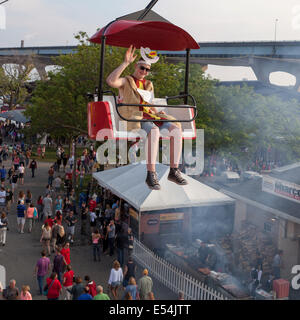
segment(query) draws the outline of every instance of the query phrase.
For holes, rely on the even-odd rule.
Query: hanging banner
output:
[[[300,203],[300,185],[299,185],[286,181],[267,176],[263,176],[262,187],[262,191],[264,191],[278,196],[287,199],[291,200],[295,202]]]

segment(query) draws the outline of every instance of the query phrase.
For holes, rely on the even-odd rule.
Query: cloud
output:
[[[77,18],[64,12],[69,8],[55,1],[35,0],[12,0],[7,7],[7,25],[6,32],[3,32],[0,45],[2,45],[2,41],[4,41],[12,46],[19,44],[22,39],[26,41],[24,46],[37,45],[66,45],[66,41],[72,41],[74,34],[78,32],[82,26],[81,22],[78,22]]]

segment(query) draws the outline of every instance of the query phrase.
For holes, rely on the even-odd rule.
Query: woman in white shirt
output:
[[[19,171],[19,179],[22,185],[24,184],[24,180],[25,168],[23,164],[22,162],[18,169]]]
[[[120,264],[116,259],[113,264],[113,269],[112,267],[108,283],[111,290],[113,296],[116,301],[117,298],[117,292],[118,288],[121,284],[123,280],[123,272],[121,266],[120,268]]]

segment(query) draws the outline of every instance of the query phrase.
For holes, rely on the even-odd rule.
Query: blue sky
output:
[[[300,0],[212,0],[208,1],[192,0],[159,0],[153,9],[157,13],[186,30],[198,41],[230,41],[273,40],[275,31],[275,19],[278,19],[277,28],[277,40],[300,40]],[[0,24],[0,47],[20,47],[21,40],[25,40],[25,46],[36,46],[75,45],[74,34],[81,30],[91,35],[100,27],[118,17],[144,8],[151,0],[10,0],[0,7],[5,7],[6,24],[5,29],[1,29],[1,20]],[[245,72],[244,77],[251,78],[251,73]]]

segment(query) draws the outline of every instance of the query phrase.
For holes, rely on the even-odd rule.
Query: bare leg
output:
[[[178,168],[179,163],[182,151],[182,133],[181,129],[174,125],[173,125],[169,128],[170,136],[170,167],[173,168]]]
[[[146,156],[147,170],[150,171],[155,172],[155,167],[158,151],[159,141],[159,137],[160,135],[158,127],[154,127],[150,132],[147,137],[145,149],[146,149]]]

